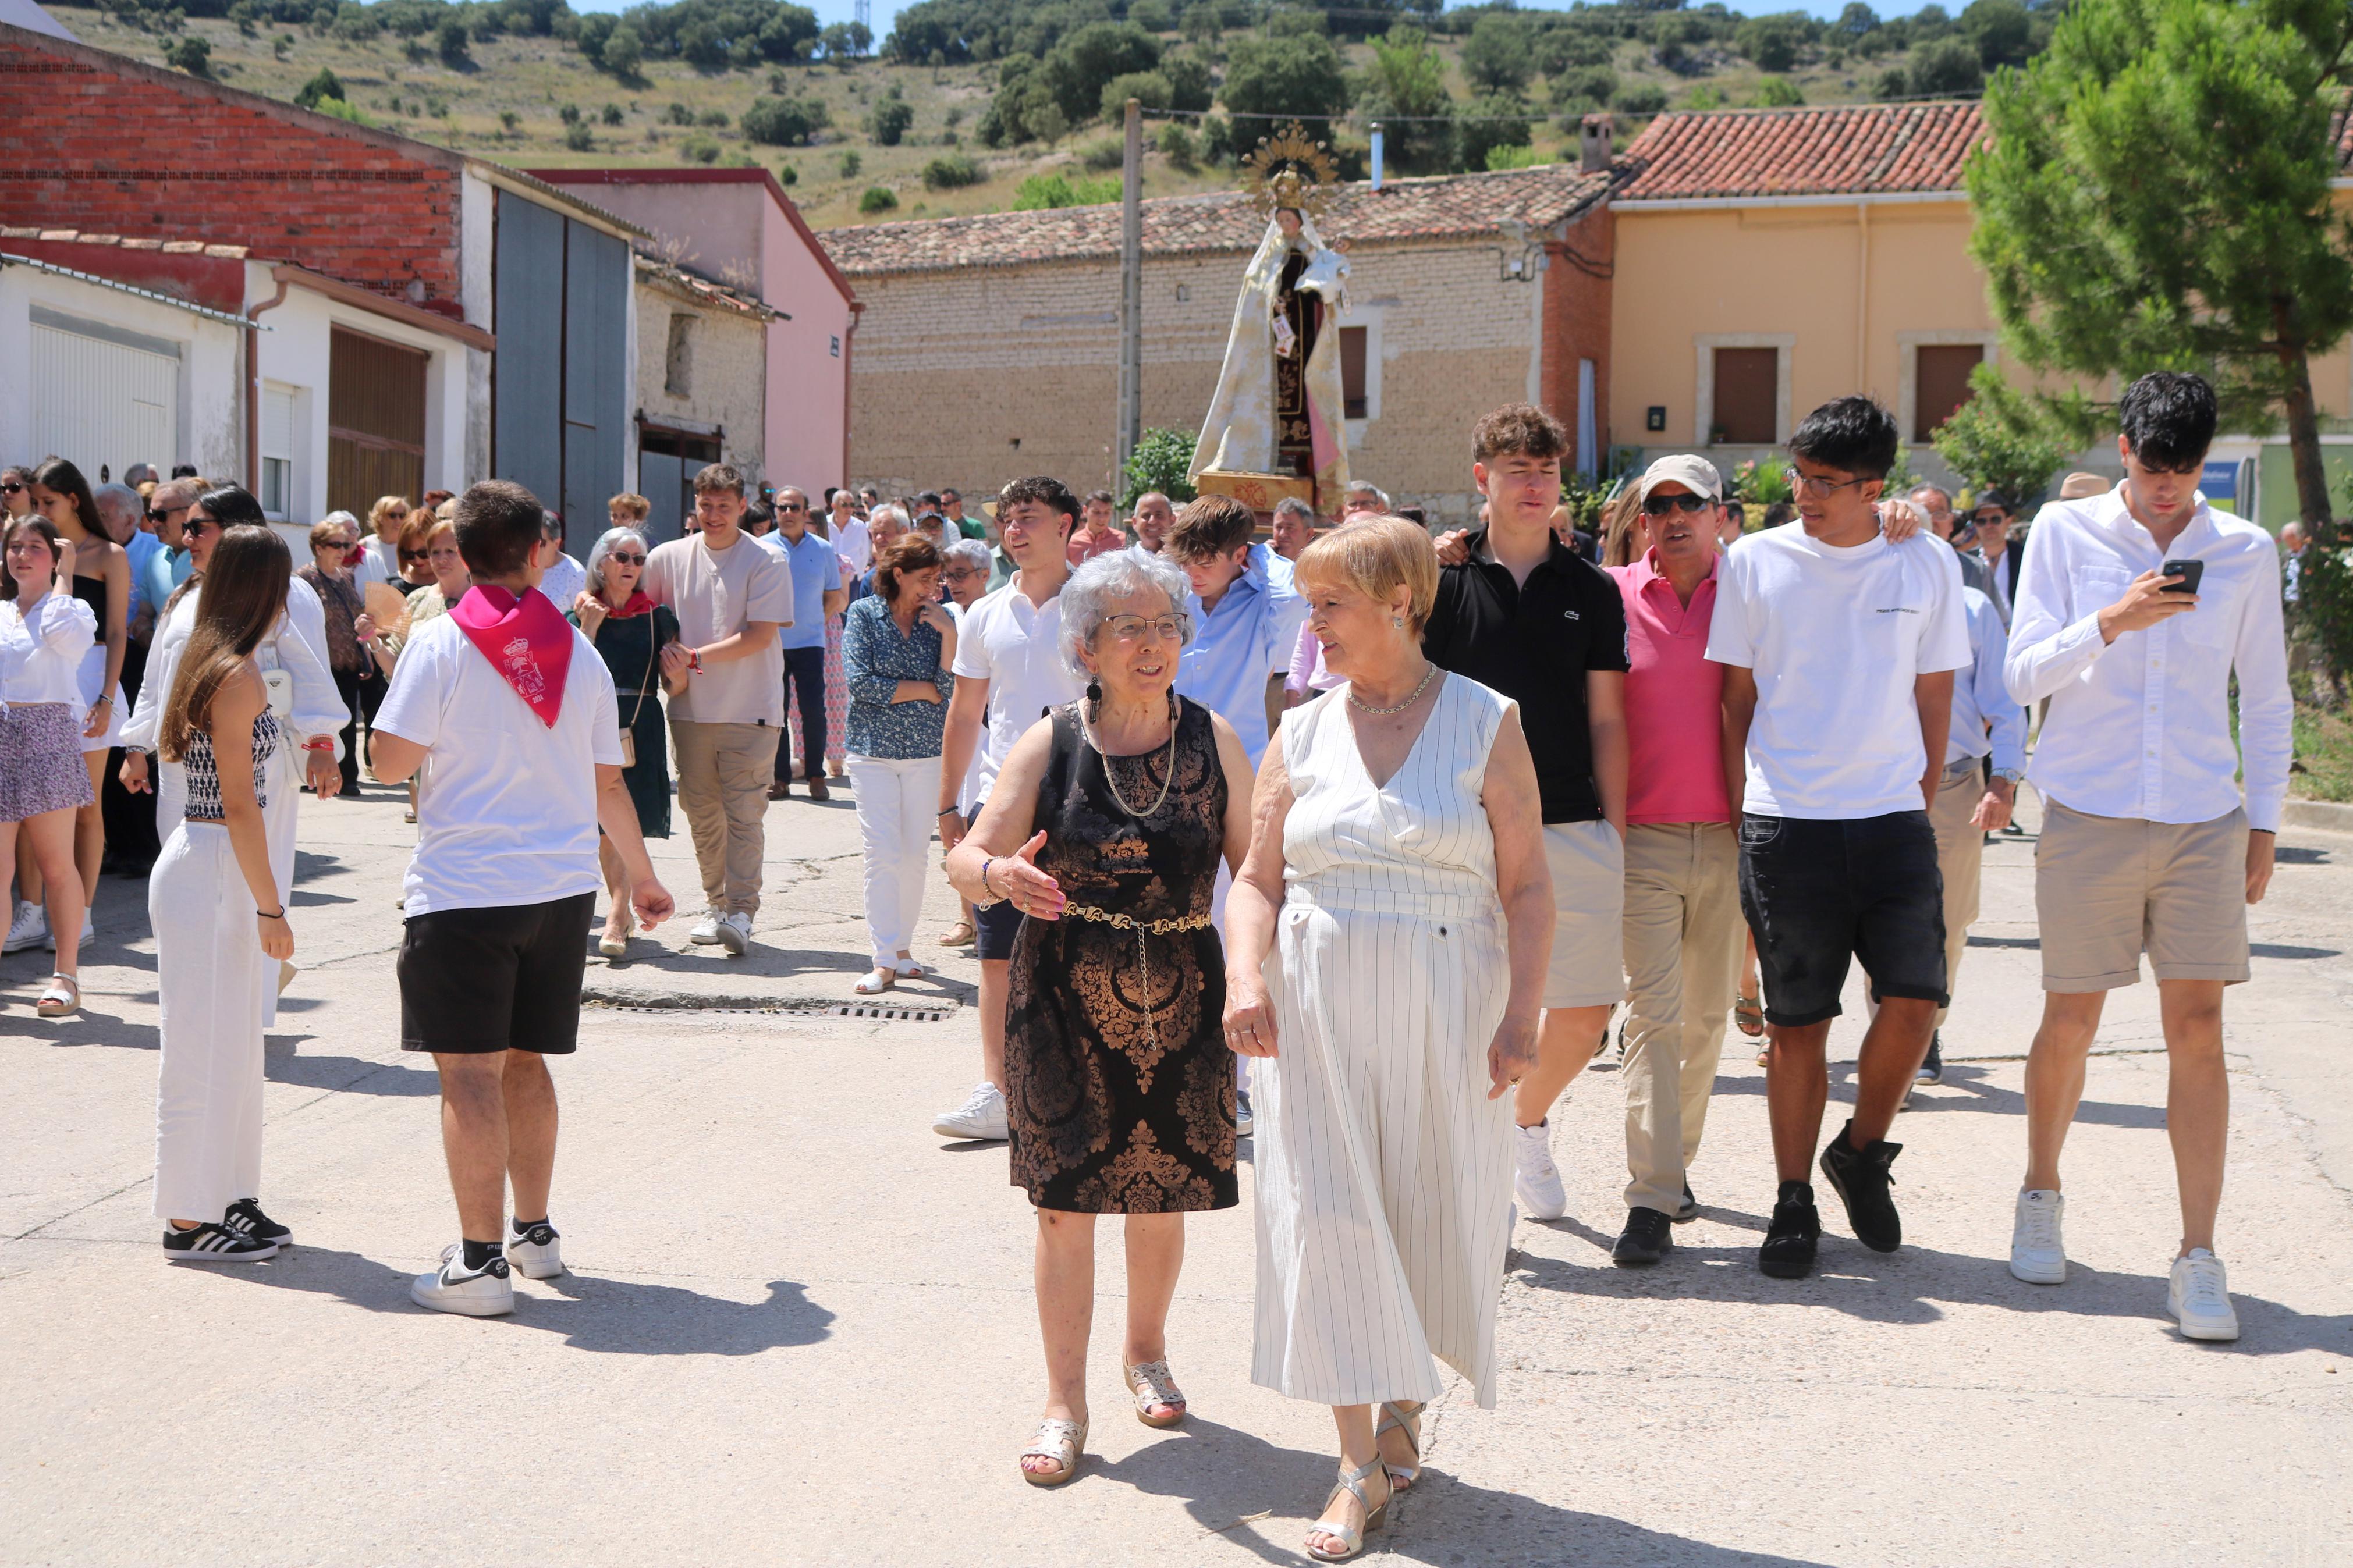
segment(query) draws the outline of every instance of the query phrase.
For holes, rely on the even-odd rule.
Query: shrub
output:
[[[342,100],[326,98],[321,100],[313,106],[316,112],[364,126],[375,123],[356,107]]]
[[[559,118],[566,126],[578,125],[582,117],[581,110],[575,103],[567,101],[560,106],[558,110]]]
[[[1909,77],[1910,92],[1918,96],[1977,97],[1983,89],[1983,74],[1978,49],[1962,37],[1944,37],[1919,47],[1913,55]]]
[[[607,103],[602,108],[601,118],[603,123],[608,126],[621,126],[625,121],[625,114],[618,105],[614,103]]]
[[[314,108],[321,100],[330,98],[348,101],[348,94],[340,79],[331,68],[322,68],[298,92],[294,101],[300,107]]]
[[[460,68],[470,63],[469,29],[465,24],[453,18],[440,23],[435,33],[435,49],[442,62],[453,68]]]
[[[858,204],[860,214],[870,216],[896,209],[899,205],[896,195],[890,188],[883,186],[871,186],[861,195]]]
[[[565,147],[571,151],[584,153],[594,152],[596,144],[593,135],[586,123],[575,123],[567,127],[564,139]]]
[[[716,107],[703,110],[697,118],[697,123],[705,129],[721,130],[727,128],[732,123],[731,117],[724,110]]]
[[[1456,124],[1458,168],[1468,170],[1490,169],[1489,153],[1499,148],[1528,146],[1532,138],[1533,116],[1526,116],[1526,105],[1515,96],[1494,94],[1477,99]]]
[[[786,163],[779,168],[777,176],[781,184],[786,187],[797,185],[799,178],[797,166]]]
[[[1155,146],[1167,160],[1171,166],[1188,174],[1198,166],[1199,150],[1196,137],[1180,122],[1171,121],[1163,124],[1155,135]]]
[[[1112,177],[1091,179],[1082,176],[1071,177],[1060,171],[1029,176],[1017,187],[1012,211],[1046,210],[1105,204],[1121,199],[1122,181]]]
[[[1187,431],[1154,427],[1145,429],[1123,469],[1121,507],[1132,508],[1136,499],[1147,491],[1159,491],[1178,506],[1198,496],[1187,474],[1198,445],[1196,435]]]
[[[969,155],[955,153],[934,157],[925,164],[922,173],[923,183],[926,189],[934,191],[965,187],[982,183],[986,176],[983,167]]]
[[[694,122],[694,113],[687,104],[674,101],[666,107],[665,119],[668,123],[681,126],[691,126]],[[760,107],[755,102],[754,109]]]
[[[1486,151],[1484,166],[1490,173],[1535,167],[1546,162],[1533,145],[1514,145],[1499,144],[1491,146]]]
[[[841,153],[839,164],[840,177],[846,180],[856,179],[862,171],[862,157],[855,148]]]
[[[1802,106],[1806,101],[1803,94],[1797,85],[1784,77],[1768,76],[1759,81],[1757,100],[1759,107],[1773,108]]]
[[[606,40],[600,52],[598,63],[614,76],[625,81],[635,80],[642,59],[642,40],[635,28],[627,23],[615,27]]]
[[[1124,163],[1124,144],[1123,137],[1106,137],[1091,143],[1082,151],[1081,159],[1082,165],[1091,173],[1101,173],[1122,168]]]
[[[498,116],[501,128],[505,132],[512,133],[518,131],[520,123],[520,117],[518,112],[512,110],[501,110]]]
[[[681,153],[688,159],[706,164],[715,163],[721,150],[719,142],[708,134],[698,132],[685,139],[681,145]]]
[[[1622,84],[1614,96],[1614,107],[1620,111],[1633,116],[1649,116],[1662,112],[1666,108],[1666,95],[1663,89],[1654,82],[1638,81]]]
[[[1552,90],[1555,106],[1566,111],[1579,113],[1597,110],[1609,104],[1617,92],[1619,80],[1615,71],[1606,64],[1567,68],[1554,78]]]
[[[192,76],[202,78],[210,77],[209,58],[210,45],[206,39],[198,35],[188,35],[176,39],[164,49],[164,58],[167,64]]]
[[[822,102],[809,99],[764,96],[756,100],[742,117],[742,131],[748,140],[761,144],[792,146],[807,145],[812,133],[827,125],[830,115]],[[687,123],[679,118],[684,106],[673,105],[670,112],[674,123]]]
[[[866,116],[866,131],[874,143],[881,146],[899,146],[914,117],[913,108],[900,95],[895,86],[892,91],[875,102]]]

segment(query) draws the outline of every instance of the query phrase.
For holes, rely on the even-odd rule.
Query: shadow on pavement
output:
[[[265,1077],[268,1081],[334,1091],[400,1097],[437,1097],[439,1091],[438,1073],[429,1066],[420,1068],[403,1062],[375,1061],[342,1056],[299,1055],[297,1047],[313,1036],[265,1036]]]
[[[828,1336],[835,1313],[808,1300],[804,1285],[784,1279],[769,1282],[767,1300],[751,1304],[702,1294],[678,1286],[567,1272],[553,1281],[516,1281],[517,1310],[509,1317],[486,1322],[564,1334],[568,1347],[602,1354],[744,1356],[817,1343]],[[411,1275],[354,1253],[299,1246],[284,1258],[235,1275],[269,1287],[332,1296],[366,1310],[431,1316],[408,1297]]]
[[[1988,1069],[1949,1060],[1939,1085],[1917,1087],[1911,1094],[1895,1125],[1896,1142],[1901,1142],[1903,1131],[1926,1113],[1974,1111],[2024,1118],[2023,1092],[1995,1087]],[[2164,1108],[2084,1100],[2079,1104],[2076,1123],[2161,1131],[2165,1125]],[[1831,1063],[1831,1107],[1853,1105],[1852,1061]],[[1738,1095],[1763,1098],[1767,1092],[1764,1077],[1718,1077],[1713,1093],[1718,1097]],[[1825,1112],[1823,1142],[1835,1135],[1841,1116]]]
[[[1736,1563],[1780,1568],[1814,1568],[1797,1559],[1740,1552],[1643,1529],[1620,1521],[1549,1505],[1523,1495],[1472,1486],[1431,1467],[1416,1488],[1392,1505],[1386,1528],[1366,1537],[1367,1554],[1407,1562],[1467,1565],[1494,1563],[1628,1562],[1728,1568]],[[1291,1449],[1194,1415],[1181,1427],[1113,1465],[1089,1455],[1071,1485],[1111,1480],[1151,1495],[1180,1499],[1196,1523],[1271,1563],[1299,1563],[1307,1525],[1333,1485],[1335,1455]],[[1238,1527],[1270,1512],[1278,1519],[1261,1532]],[[1442,1466],[1442,1450],[1433,1449],[1432,1467]]]
[[[1943,1304],[1994,1307],[2029,1316],[2046,1315],[2142,1320],[2172,1338],[2172,1321],[2163,1310],[2168,1282],[2164,1276],[2103,1272],[2074,1261],[2063,1287],[2033,1286],[2013,1279],[2001,1259],[1944,1252],[1906,1243],[1896,1254],[1875,1254],[1844,1234],[1825,1231],[1817,1274],[1801,1280],[1777,1280],[1757,1271],[1755,1245],[1709,1246],[1678,1244],[1659,1265],[1647,1268],[1588,1268],[1514,1248],[1511,1276],[1532,1288],[1626,1301],[1708,1298],[1763,1305],[1831,1309],[1867,1321],[1925,1325],[1944,1320]],[[2237,1343],[2191,1347],[2263,1356],[2316,1349],[2353,1359],[2353,1315],[2310,1315],[2235,1289],[2232,1294],[2243,1331]],[[1568,1219],[1545,1227],[1577,1237],[1605,1258],[1615,1237]],[[1766,1217],[1710,1206],[1705,1217],[1764,1234]],[[1841,1224],[1834,1197],[1825,1205],[1825,1225]]]

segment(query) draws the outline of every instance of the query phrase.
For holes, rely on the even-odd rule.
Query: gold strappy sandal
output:
[[[1382,1527],[1394,1489],[1393,1486],[1377,1509],[1372,1506],[1361,1485],[1366,1479],[1385,1470],[1377,1454],[1372,1461],[1356,1470],[1339,1469],[1336,1484],[1325,1500],[1326,1510],[1343,1490],[1352,1495],[1367,1512],[1362,1529],[1337,1528],[1319,1522],[1311,1526],[1311,1540],[1304,1549],[1309,1558],[1324,1563],[1344,1563],[1362,1553],[1365,1535]],[[1336,1552],[1324,1551],[1314,1544],[1312,1537],[1318,1534],[1340,1541],[1344,1549]]]
[[[1054,1459],[1061,1467],[1058,1471],[1034,1472],[1025,1466],[1020,1468],[1024,1479],[1036,1487],[1053,1487],[1064,1484],[1074,1477],[1086,1443],[1088,1423],[1048,1416],[1040,1422],[1034,1441],[1018,1458],[1040,1457]]]
[[[1175,1382],[1167,1362],[1164,1359],[1124,1366],[1124,1375],[1134,1402],[1138,1420],[1151,1428],[1165,1429],[1176,1426],[1186,1418],[1187,1400]],[[1156,1405],[1168,1408],[1161,1415],[1154,1415],[1151,1407]]]

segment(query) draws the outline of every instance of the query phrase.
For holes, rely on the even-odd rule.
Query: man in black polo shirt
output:
[[[1622,991],[1623,838],[1628,760],[1622,688],[1629,663],[1623,601],[1612,579],[1558,542],[1550,525],[1562,491],[1561,463],[1569,445],[1564,426],[1538,407],[1520,404],[1491,412],[1474,427],[1474,480],[1487,500],[1488,526],[1463,538],[1470,558],[1443,568],[1423,651],[1435,665],[1486,685],[1518,703],[1536,767],[1556,915],[1536,1065],[1515,1091],[1515,1194],[1523,1212],[1539,1220],[1560,1217],[1567,1208],[1562,1181],[1549,1152],[1548,1110],[1591,1056]]]

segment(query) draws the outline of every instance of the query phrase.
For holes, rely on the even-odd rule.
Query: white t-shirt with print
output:
[[[610,674],[591,643],[574,627],[572,655],[555,725],[545,725],[448,616],[427,621],[404,647],[374,727],[429,748],[418,775],[418,842],[405,879],[405,913],[411,917],[448,909],[510,907],[550,902],[599,888],[596,766],[622,764],[617,700]]]
[[[1758,696],[1746,743],[1746,812],[1762,816],[1848,821],[1925,807],[1920,785],[1926,765],[1914,691],[1916,676],[1966,668],[1972,663],[1957,558],[1941,541],[1925,533],[1892,546],[1882,536],[1849,548],[1824,545],[1795,521],[1737,541],[1721,563],[1706,658],[1754,672]]]
[[[980,770],[972,785],[976,804],[985,801],[1011,748],[1048,708],[1076,700],[1082,688],[1061,661],[1060,647],[1060,595],[1036,606],[1018,588],[1018,580],[976,600],[963,615],[953,673],[960,679],[988,679],[987,726],[978,749]]]

